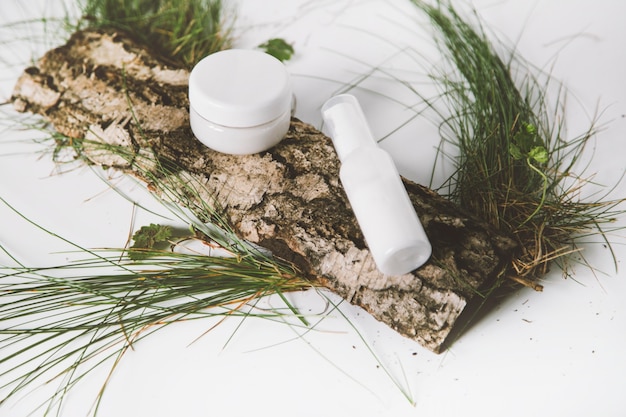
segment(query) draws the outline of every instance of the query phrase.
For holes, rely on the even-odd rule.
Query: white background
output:
[[[626,361],[621,354],[626,343],[626,272],[615,269],[609,251],[601,245],[586,246],[584,255],[597,270],[576,266],[574,279],[563,279],[557,269],[544,279],[544,293],[522,290],[500,301],[446,352],[438,356],[387,329],[356,308],[341,306],[366,341],[366,345],[342,316],[332,313],[303,338],[289,325],[250,319],[237,329],[238,321],[230,319],[194,343],[213,323],[201,322],[179,324],[155,333],[126,355],[110,381],[98,415],[106,417],[212,416],[216,414],[274,416],[532,416],[626,416]],[[569,93],[566,122],[572,138],[586,129],[597,112],[602,129],[588,150],[593,159],[587,171],[597,183],[612,187],[624,172],[626,120],[626,57],[624,52],[626,3],[620,0],[490,0],[471,2],[491,33],[517,48],[520,55],[565,83]],[[237,47],[252,47],[274,36],[293,42],[297,56],[289,63],[298,103],[297,117],[320,127],[319,107],[326,99],[378,66],[401,80],[418,82],[429,62],[417,62],[400,51],[412,49],[428,55],[433,51],[428,31],[418,30],[426,21],[407,0],[308,0],[241,0],[228,6],[235,17]],[[5,132],[0,137],[0,196],[29,218],[72,241],[87,247],[119,247],[125,244],[133,217],[137,226],[161,220],[142,211],[136,212],[87,167],[61,174],[40,147],[23,142],[37,133],[24,130]],[[376,135],[382,138],[413,114],[405,108],[418,102],[407,89],[378,71],[352,92],[360,98]],[[0,204],[0,242],[26,264],[39,265],[63,262],[69,255],[58,251],[73,249],[39,231]],[[393,153],[402,173],[421,183],[429,183],[438,137],[427,121],[417,120],[381,143]],[[40,25],[32,23],[27,30],[2,28],[2,62],[0,101],[7,100],[16,77],[27,62],[56,42],[53,37],[38,38]],[[106,367],[95,372],[68,396],[62,417],[85,416],[108,372]],[[0,15],[5,21],[63,14],[60,1],[25,2],[2,0]],[[44,389],[0,407],[0,416],[23,416],[45,393]],[[312,315],[325,312],[321,296],[311,293],[290,295],[298,307]],[[125,179],[115,180],[137,199],[147,200],[143,192]],[[619,233],[610,236],[619,263],[624,255],[623,239]],[[4,119],[20,117],[2,105]],[[372,349],[393,378],[380,367],[368,347]],[[411,396],[414,406],[404,397],[394,380]],[[611,197],[625,196],[622,183]],[[457,1],[460,10],[469,10],[466,2]],[[446,176],[438,170],[436,181]],[[148,198],[146,204],[160,208]]]

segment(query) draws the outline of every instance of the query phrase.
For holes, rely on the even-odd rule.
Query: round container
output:
[[[202,60],[192,69],[189,80],[190,122],[193,133],[203,144],[217,151],[232,154],[251,154],[266,150],[279,143],[285,135],[289,127],[291,114],[292,90],[287,69],[279,60],[264,52],[252,50],[232,49],[211,54]]]

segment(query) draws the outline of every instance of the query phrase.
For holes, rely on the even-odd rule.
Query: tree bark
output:
[[[186,70],[169,67],[122,32],[85,30],[75,33],[65,46],[49,51],[34,67],[27,68],[15,86],[13,102],[18,111],[42,114],[62,135],[126,147],[131,153],[175,162],[186,173],[205,186],[207,201],[215,201],[240,237],[271,250],[275,255],[294,262],[305,276],[325,286],[350,302],[361,307],[400,333],[415,340],[432,351],[439,352],[460,315],[478,292],[491,285],[508,264],[515,245],[514,241],[467,214],[457,206],[423,186],[403,180],[433,247],[433,255],[425,265],[411,273],[400,276],[384,276],[376,268],[338,178],[339,163],[330,139],[308,124],[293,119],[288,134],[279,145],[266,152],[245,156],[226,155],[212,151],[195,140],[189,127]],[[114,167],[147,178],[136,164],[99,148],[89,147],[86,140],[81,154],[95,164]]]

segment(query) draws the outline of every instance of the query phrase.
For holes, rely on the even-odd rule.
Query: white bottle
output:
[[[352,95],[342,94],[329,99],[322,108],[322,115],[341,163],[340,178],[355,215],[378,269],[383,273],[389,275],[399,275],[410,272],[424,264],[431,255],[432,248],[405,189],[394,163],[389,154],[378,146],[370,130],[362,110],[356,98]]]

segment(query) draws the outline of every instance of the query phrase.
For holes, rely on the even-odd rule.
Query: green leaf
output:
[[[509,152],[512,157],[516,160],[524,159],[523,158],[523,154],[520,148],[520,147],[513,143],[512,142],[509,146]]]
[[[525,124],[524,126],[527,133],[533,136],[536,136],[537,132],[537,129],[535,125],[531,124]]]
[[[531,149],[534,144],[534,137],[525,131],[519,131],[514,137],[515,144],[517,145],[522,153],[527,153]]]
[[[292,45],[288,43],[284,40],[279,38],[276,38],[268,40],[268,41],[258,46],[262,49],[267,53],[273,56],[283,62],[287,61],[291,58],[294,53],[294,49]]]
[[[537,136],[537,129],[535,125],[527,123],[522,123],[522,128],[513,136],[513,141],[519,150],[521,154],[528,155],[533,147],[540,146],[542,143]]]
[[[530,150],[529,154],[529,158],[535,161],[540,164],[544,164],[548,162],[549,155],[547,149],[543,146],[535,146]]]
[[[155,224],[151,224],[148,226],[142,226],[133,236],[134,243],[131,247],[129,254],[130,258],[134,260],[145,259],[150,255],[144,250],[148,249],[152,249],[158,244],[167,242],[172,237],[172,229],[170,226],[166,226]]]

